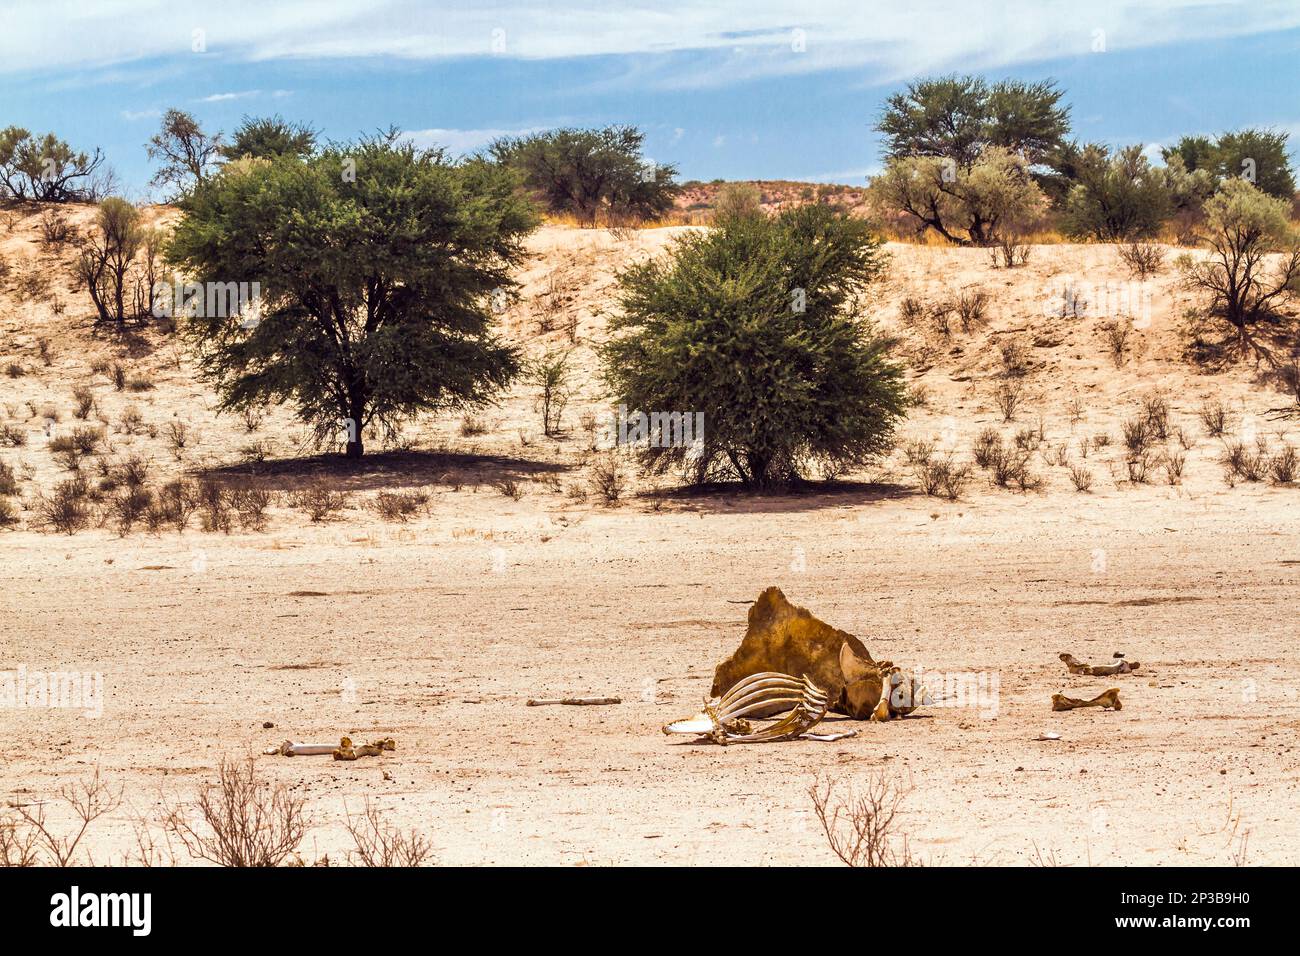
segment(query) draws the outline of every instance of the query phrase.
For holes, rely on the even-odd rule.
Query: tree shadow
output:
[[[542,475],[568,472],[571,466],[551,462],[492,455],[421,451],[390,451],[368,454],[359,459],[350,459],[338,454],[326,454],[228,465],[204,470],[200,476],[217,482],[247,484],[266,489],[290,491],[327,481],[335,490],[360,492],[426,485],[441,485],[454,488],[464,485],[489,484],[505,480],[517,481]]]
[[[685,504],[691,510],[717,514],[734,513],[759,514],[793,513],[895,500],[915,496],[916,488],[890,483],[836,480],[816,482],[803,482],[781,489],[762,491],[749,490],[737,483],[712,482],[644,492],[636,496],[636,500],[651,502],[654,506],[669,501]]]

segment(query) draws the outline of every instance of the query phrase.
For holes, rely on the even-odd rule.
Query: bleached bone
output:
[[[1117,659],[1114,663],[1106,665],[1090,665],[1082,663],[1068,653],[1062,653],[1058,656],[1066,665],[1071,674],[1093,676],[1112,676],[1132,672],[1141,667],[1140,663]]]
[[[355,760],[362,756],[377,756],[386,751],[391,751],[395,749],[395,741],[391,738],[386,738],[367,744],[354,747],[350,738],[346,736],[341,739],[340,746],[332,751],[334,760]]]
[[[270,748],[266,753],[287,756],[316,755],[330,754],[337,748],[337,744],[320,744],[295,742],[286,740],[277,748]]]
[[[705,701],[704,710],[693,717],[663,726],[664,734],[692,734],[707,737],[719,744],[778,741],[796,738],[820,722],[826,714],[829,701],[826,694],[804,676],[800,679],[774,672],[761,672],[742,679],[720,697]],[[753,714],[770,712],[774,705],[787,711],[783,717],[759,728],[744,718]]]
[[[1052,696],[1052,711],[1065,711],[1079,708],[1095,706],[1117,711],[1123,709],[1119,697],[1119,688],[1111,688],[1091,700],[1076,699],[1058,693]]]

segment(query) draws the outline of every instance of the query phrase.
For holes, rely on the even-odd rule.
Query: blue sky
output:
[[[55,131],[79,148],[101,145],[133,198],[145,198],[151,170],[143,146],[168,106],[189,110],[211,129],[231,130],[243,115],[281,114],[341,139],[396,123],[421,142],[470,151],[501,134],[565,125],[636,124],[646,131],[649,158],[678,164],[683,179],[785,178],[860,183],[879,166],[879,144],[871,126],[886,95],[915,77],[955,71],[1034,79],[1052,76],[1067,90],[1076,137],[1112,143],[1166,144],[1184,133],[1211,133],[1246,125],[1278,126],[1300,140],[1300,4],[1293,0],[1091,0],[1021,2],[748,0],[616,0],[540,3],[515,0],[280,0],[226,0],[222,3],[152,0],[0,0],[0,124]]]

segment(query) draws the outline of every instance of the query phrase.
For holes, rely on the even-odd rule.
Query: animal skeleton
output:
[[[1063,711],[1086,707],[1096,706],[1117,711],[1122,709],[1118,688],[1111,688],[1091,700],[1084,700],[1071,698],[1062,694],[1054,694],[1052,698],[1052,711]]]
[[[1110,676],[1127,673],[1137,670],[1141,666],[1139,662],[1131,662],[1120,659],[1111,664],[1105,665],[1090,665],[1080,662],[1068,653],[1062,653],[1058,656],[1066,665],[1071,674],[1093,676]]]
[[[664,734],[694,734],[709,738],[719,744],[778,741],[797,738],[819,723],[825,715],[829,704],[827,695],[805,676],[799,679],[775,672],[761,672],[742,679],[720,697],[705,700],[704,710],[693,717],[663,726]],[[770,712],[774,705],[788,711],[784,717],[758,728],[744,717],[761,712]]]

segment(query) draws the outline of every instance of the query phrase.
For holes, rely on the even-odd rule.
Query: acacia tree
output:
[[[877,335],[858,313],[861,292],[883,272],[885,256],[866,223],[823,205],[790,208],[775,216],[728,216],[714,230],[680,237],[668,256],[635,264],[619,276],[621,312],[611,321],[613,336],[602,352],[604,376],[620,404],[643,413],[703,413],[704,431],[688,446],[662,442],[640,450],[645,465],[661,473],[674,466],[690,467],[696,480],[731,479],[759,489],[797,480],[809,464],[819,463],[835,468],[862,463],[891,446],[893,429],[908,405],[901,369],[887,358],[891,341]]]
[[[27,129],[11,126],[0,131],[0,196],[7,194],[13,198],[59,203],[85,201],[103,193],[96,193],[95,178],[106,160],[98,148],[91,154],[76,151],[52,132],[35,137]]]
[[[218,157],[222,146],[222,134],[209,135],[203,130],[197,120],[189,113],[174,108],[166,111],[162,119],[159,132],[152,137],[146,146],[148,158],[163,163],[150,182],[156,186],[173,186],[180,195],[206,179]]]
[[[1288,134],[1283,131],[1250,128],[1222,134],[1213,140],[1203,136],[1187,136],[1162,151],[1166,162],[1177,155],[1188,171],[1204,171],[1217,181],[1233,178],[1244,178],[1270,196],[1290,200],[1296,192],[1296,183],[1288,155]]]
[[[670,210],[677,187],[674,181],[677,170],[672,164],[649,163],[642,155],[644,134],[635,127],[613,126],[602,129],[558,129],[524,137],[499,139],[488,148],[491,158],[518,171],[526,187],[550,213],[570,213],[586,225],[594,225],[602,214],[617,223],[626,220],[652,218]]]
[[[890,160],[882,174],[873,180],[871,187],[875,200],[885,208],[902,212],[914,218],[924,228],[933,229],[950,241],[959,244],[985,245],[997,239],[1005,230],[1022,228],[1041,215],[1046,203],[1043,193],[1031,177],[1027,161],[1002,147],[989,147],[973,164],[964,168],[947,159],[919,156]]]
[[[1300,238],[1288,218],[1288,205],[1284,200],[1271,197],[1244,180],[1235,177],[1224,181],[1215,195],[1205,203],[1211,257],[1197,261],[1188,256],[1179,260],[1188,287],[1211,295],[1211,311],[1220,315],[1234,328],[1237,350],[1273,361],[1271,350],[1255,338],[1254,328],[1275,317],[1276,306],[1300,293]],[[1270,271],[1267,259],[1274,254],[1279,257]]]
[[[292,123],[277,115],[273,117],[255,118],[245,116],[233,134],[230,143],[219,148],[220,155],[228,161],[244,157],[267,158],[284,155],[308,156],[316,149],[317,131],[306,124]]]
[[[493,334],[491,305],[514,289],[509,270],[524,258],[523,237],[536,226],[536,215],[509,172],[483,160],[449,163],[442,154],[382,136],[349,146],[332,146],[304,159],[294,156],[234,161],[199,186],[182,202],[183,217],[167,250],[168,260],[199,283],[259,283],[260,321],[250,323],[237,314],[200,314],[188,322],[204,376],[219,387],[222,409],[237,410],[288,401],[322,441],[347,429],[347,457],[363,455],[363,431],[373,423],[390,433],[404,418],[423,412],[482,406],[518,372],[517,352]]]

